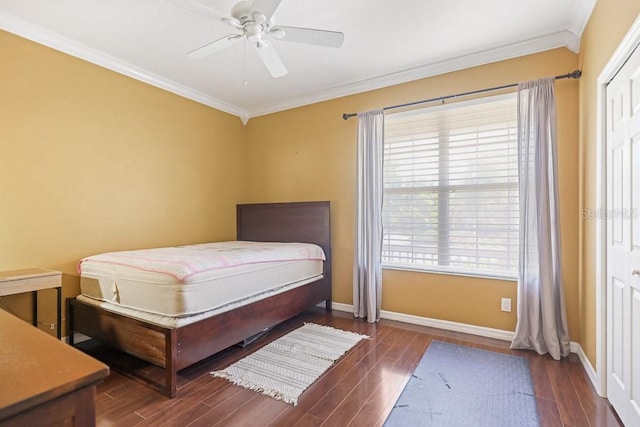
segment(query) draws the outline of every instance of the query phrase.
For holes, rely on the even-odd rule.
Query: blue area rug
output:
[[[529,363],[525,358],[441,342],[433,340],[384,424],[387,427],[404,426],[494,426],[498,427],[513,426],[540,426]]]

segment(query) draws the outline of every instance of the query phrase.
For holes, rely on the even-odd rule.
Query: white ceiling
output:
[[[277,79],[271,77],[252,48],[243,55],[243,43],[236,44],[205,59],[187,58],[186,53],[235,31],[220,19],[228,14],[235,0],[0,0],[0,28],[235,115],[243,119],[333,98],[464,68],[560,47],[578,52],[582,32],[597,0],[283,0],[273,16],[276,24],[344,32],[344,45],[338,49],[277,41],[272,42],[290,73]]]

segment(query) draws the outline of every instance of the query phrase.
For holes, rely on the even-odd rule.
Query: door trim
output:
[[[606,85],[613,79],[640,43],[640,15],[639,15],[601,72],[597,80],[597,119],[596,124],[597,152],[596,165],[597,183],[596,210],[601,213],[606,207]],[[606,362],[607,348],[607,314],[606,309],[607,305],[606,284],[606,245],[607,241],[606,224],[605,220],[598,220],[596,227],[596,268],[595,279],[596,291],[595,295],[596,299],[596,381],[594,385],[598,394],[603,397],[607,396],[606,385],[607,381],[607,366]]]

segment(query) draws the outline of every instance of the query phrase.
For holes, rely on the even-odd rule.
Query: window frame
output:
[[[517,281],[519,265],[513,271],[495,270],[485,270],[478,268],[467,268],[458,266],[436,265],[428,265],[413,263],[396,263],[385,260],[384,254],[385,242],[384,244],[385,234],[383,229],[383,254],[381,262],[382,269],[390,270],[413,271],[435,274],[453,275],[458,276],[511,281]],[[438,205],[437,246],[436,251],[438,258],[443,251],[441,246],[442,238],[442,233],[448,234],[450,230],[448,222],[449,215],[443,215],[443,211],[449,212],[448,207],[451,188],[466,189],[482,189],[482,187],[495,189],[502,184],[493,184],[489,186],[483,184],[449,185],[439,185],[432,191],[438,193]],[[508,99],[514,101],[514,116],[517,112],[517,92],[511,92],[495,95],[481,97],[469,100],[429,107],[420,108],[391,114],[406,115],[415,114],[416,112],[435,111],[446,109],[462,108],[468,106],[500,101]],[[441,156],[443,150],[447,150],[449,139],[448,132],[450,128],[447,124],[438,123],[439,141],[445,133],[447,137],[447,144],[439,144],[438,151],[438,175],[442,177],[443,173],[440,166],[442,161]],[[516,193],[516,206],[518,213],[519,211],[519,185],[517,179],[515,183],[502,183],[507,191],[515,189]],[[515,165],[517,171],[517,116],[514,130],[516,139],[515,143],[516,155]],[[383,199],[383,228],[385,223],[384,212],[384,196]],[[385,187],[382,192],[386,196],[389,190]],[[447,154],[445,162],[449,162],[451,158]],[[385,153],[386,151],[386,132],[385,134]],[[517,243],[519,247],[519,232]],[[445,175],[449,172],[444,170]],[[383,181],[385,175],[383,170]],[[519,261],[519,254],[516,259]],[[517,220],[519,223],[519,213]],[[509,253],[508,249],[505,253]]]

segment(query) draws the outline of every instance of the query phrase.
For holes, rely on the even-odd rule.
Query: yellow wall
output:
[[[54,269],[63,271],[63,296],[70,297],[78,294],[77,260],[98,252],[229,239],[235,237],[235,205],[241,198],[244,175],[243,125],[237,118],[4,32],[0,31],[0,209],[0,271],[34,267]],[[2,297],[0,304],[30,320],[28,296]],[[49,296],[42,294],[40,319],[45,322],[55,322],[54,292]]]
[[[352,304],[352,275],[355,193],[356,138],[357,120],[342,121],[341,113],[363,111],[390,105],[500,85],[569,72],[578,67],[577,56],[565,49],[557,50],[456,72],[251,119],[247,126],[246,169],[247,173],[246,202],[331,200],[332,228],[334,301]],[[515,308],[516,288],[515,282],[386,270],[383,275],[383,310],[398,312],[513,331],[515,324],[515,313],[500,312],[500,297],[511,297]],[[563,263],[570,332],[574,341],[579,338],[578,256],[578,81],[560,80],[556,84],[558,110],[561,217],[564,256]]]
[[[596,5],[582,38],[580,57],[583,73],[579,86],[580,108],[580,147],[581,207],[592,210],[597,208],[596,168],[597,144],[596,122],[597,116],[597,99],[596,90],[598,77],[621,41],[640,12],[640,2],[625,0],[599,0]],[[581,345],[592,364],[596,364],[596,329],[595,306],[596,297],[595,288],[596,220],[583,220],[580,225],[581,246],[580,267],[580,329]]]
[[[0,270],[37,266],[64,271],[64,297],[76,296],[79,286],[74,264],[82,257],[104,251],[200,242],[233,238],[235,204],[239,202],[330,200],[332,205],[334,300],[343,303],[352,304],[351,280],[355,194],[355,148],[357,120],[342,121],[340,114],[564,73],[578,67],[577,55],[562,49],[460,71],[252,119],[243,128],[239,119],[0,31],[0,158],[4,167],[0,168]],[[500,312],[500,297],[516,298],[515,282],[389,270],[384,272],[383,309],[387,310],[507,330],[515,327],[515,313]],[[560,190],[566,296],[571,337],[579,340],[578,257],[578,82],[563,79],[556,84],[559,119]],[[27,299],[19,297],[3,298],[0,302],[29,319]],[[51,305],[41,312],[42,321],[51,322],[55,318]]]

